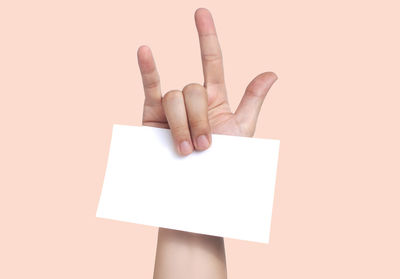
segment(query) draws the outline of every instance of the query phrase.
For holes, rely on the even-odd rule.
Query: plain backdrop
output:
[[[157,228],[94,218],[104,176],[113,124],[141,125],[143,92],[136,54],[137,48],[144,43],[152,48],[161,79],[162,91],[181,89],[190,82],[203,83],[199,44],[194,21],[194,11],[200,7],[208,8],[212,13],[223,53],[225,74],[231,106],[235,109],[248,83],[259,73],[272,70],[280,77],[267,96],[259,120],[255,137],[280,139],[281,145],[270,240],[269,245],[226,239],[228,278],[400,278],[399,214],[400,210],[399,151],[399,73],[399,1],[310,1],[120,1],[45,1],[0,1],[0,278],[152,278],[157,232]]]

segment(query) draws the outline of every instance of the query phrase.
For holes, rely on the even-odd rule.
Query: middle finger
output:
[[[192,83],[185,86],[182,91],[184,97],[187,115],[189,123],[192,140],[197,151],[198,150],[205,150],[210,146],[211,142],[211,130],[208,119],[208,105],[207,94],[206,90],[201,84]]]
[[[176,148],[179,153],[184,156],[189,154],[193,151],[193,147],[190,134],[184,100],[183,96],[181,91],[177,90],[171,90],[164,95],[162,99],[162,103],[163,107],[171,132]]]

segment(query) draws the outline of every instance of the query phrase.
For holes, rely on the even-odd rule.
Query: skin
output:
[[[199,39],[204,79],[203,85],[195,83],[188,84],[180,90],[171,90],[162,96],[159,76],[151,50],[147,45],[139,46],[137,53],[139,66],[141,73],[145,96],[142,121],[143,125],[170,129],[178,153],[183,156],[187,156],[195,150],[204,150],[211,147],[212,141],[212,134],[221,134],[250,137],[254,135],[258,116],[265,97],[273,84],[277,79],[277,75],[272,72],[264,72],[256,76],[248,85],[240,103],[235,112],[231,111],[228,101],[224,75],[222,54],[211,13],[206,8],[198,8],[195,12],[194,17]],[[220,237],[198,234],[163,228],[159,228],[154,274],[154,279],[207,278],[227,278],[224,238]]]

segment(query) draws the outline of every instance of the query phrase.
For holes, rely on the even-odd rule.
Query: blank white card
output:
[[[264,139],[213,134],[211,147],[207,151],[195,152],[185,157],[178,155],[173,144],[170,130],[144,126],[140,127],[114,124],[104,182],[97,210],[96,217],[204,234],[257,242],[268,243],[269,239],[280,141],[275,139]]]

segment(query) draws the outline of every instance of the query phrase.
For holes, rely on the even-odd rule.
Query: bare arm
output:
[[[187,156],[194,150],[204,150],[210,147],[212,142],[212,133],[242,136],[253,136],[257,120],[264,98],[277,77],[273,72],[265,72],[258,75],[250,82],[236,111],[232,113],[228,102],[223,67],[222,54],[211,13],[206,8],[198,8],[195,13],[195,22],[199,37],[204,79],[204,85],[193,83],[187,85],[181,90],[170,90],[162,97],[160,83],[160,79],[150,47],[142,46],[138,49],[138,61],[141,73],[145,95],[145,99],[143,111],[143,125],[152,126],[171,129],[171,133],[175,143],[177,152],[183,156]],[[155,279],[205,278],[220,279],[227,277],[224,243],[224,238],[160,228],[158,238],[154,274]]]
[[[159,228],[155,267],[154,272],[154,279],[161,279],[199,278],[220,279],[227,278],[226,263],[225,257],[224,240],[222,237],[218,237],[167,229],[163,228]]]

